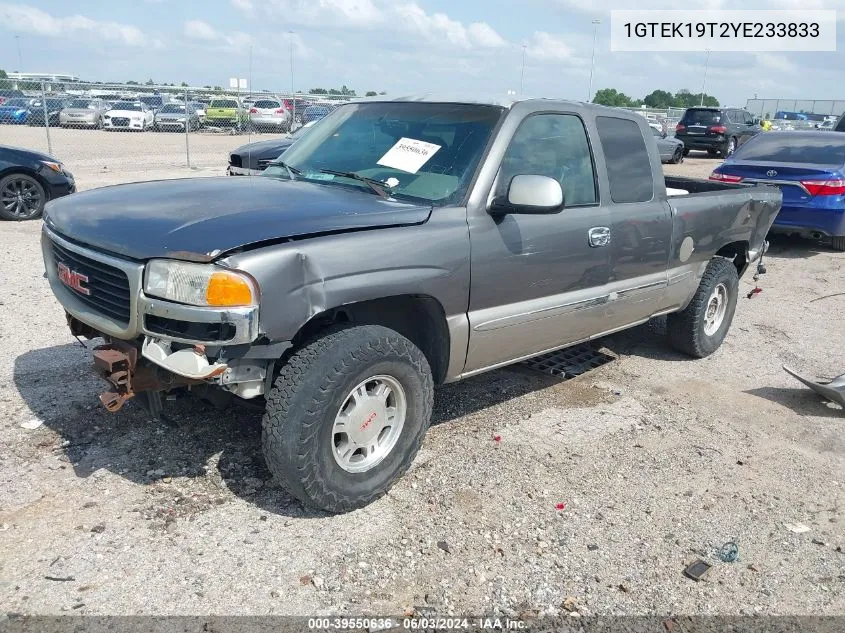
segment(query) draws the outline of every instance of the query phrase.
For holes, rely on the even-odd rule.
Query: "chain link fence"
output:
[[[759,99],[748,99],[746,106],[747,110],[763,119],[771,120],[777,129],[785,129],[832,128],[834,123],[845,111],[845,100]]]
[[[0,144],[21,147],[50,154],[65,164],[75,175],[81,189],[121,182],[201,175],[223,175],[227,167],[229,154],[234,148],[254,141],[284,137],[310,121],[319,119],[349,99],[341,96],[239,91],[186,86],[84,83],[80,82],[36,82],[0,80]]]

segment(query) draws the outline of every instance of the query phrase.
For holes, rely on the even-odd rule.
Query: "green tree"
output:
[[[221,86],[217,85],[216,84],[213,88],[214,91],[218,92],[222,92],[223,90]]]
[[[8,78],[8,76],[5,70],[1,69],[0,70],[0,79],[4,79]]]
[[[668,108],[672,106],[674,98],[671,92],[661,90],[655,90],[643,99],[643,103],[650,108]]]
[[[183,87],[188,87],[188,84],[184,81],[180,83],[180,86]]]
[[[128,85],[141,85],[136,81],[134,81],[130,80],[125,83]]]
[[[145,83],[145,84],[150,86],[155,85],[155,83],[152,78],[149,78]]]
[[[365,95],[366,97],[370,97],[377,96],[378,93],[375,91],[367,91]]]
[[[609,106],[618,107],[633,107],[637,102],[633,100],[622,92],[620,92],[613,88],[605,88],[597,91],[593,99],[593,103]]]
[[[322,95],[326,95],[330,93],[326,90],[327,89],[322,88],[313,88],[309,90],[309,94]]]

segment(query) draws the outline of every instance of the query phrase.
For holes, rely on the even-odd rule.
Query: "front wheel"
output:
[[[38,218],[42,214],[47,198],[45,191],[41,184],[34,178],[25,174],[10,174],[0,180],[0,218],[7,220],[20,221]]]
[[[736,138],[731,137],[726,143],[721,152],[722,157],[726,158],[730,156],[735,152],[737,145]]]
[[[706,357],[719,348],[726,336],[729,329],[736,309],[738,293],[738,273],[732,261],[721,257],[715,257],[709,263],[691,302],[683,311],[669,315],[667,319],[667,332],[670,344],[677,350],[696,358]]]
[[[383,495],[410,465],[419,449],[430,422],[433,398],[433,381],[429,364],[420,350],[401,334],[382,326],[366,325],[331,330],[299,349],[284,365],[267,399],[267,408],[262,424],[263,452],[269,469],[280,483],[300,501],[327,512],[338,513],[362,507]]]

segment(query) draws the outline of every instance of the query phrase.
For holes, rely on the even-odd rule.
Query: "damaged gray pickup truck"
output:
[[[668,342],[695,358],[716,351],[728,332],[737,303],[739,277],[766,251],[765,237],[782,203],[778,188],[664,177],[652,134],[644,118],[621,110],[564,101],[528,100],[505,104],[417,99],[347,104],[334,111],[259,176],[250,178],[197,178],[106,187],[50,202],[44,215],[43,248],[47,277],[75,335],[105,340],[94,352],[95,368],[111,385],[101,399],[111,411],[141,392],[148,403],[161,403],[160,393],[174,388],[216,388],[243,398],[264,398],[263,449],[269,470],[300,500],[325,511],[342,512],[363,506],[383,494],[412,463],[429,424],[435,385],[460,379],[668,315]]]

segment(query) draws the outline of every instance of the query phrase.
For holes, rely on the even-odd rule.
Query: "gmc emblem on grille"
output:
[[[73,270],[63,263],[59,263],[57,266],[58,276],[60,281],[72,289],[82,294],[87,295],[91,294],[90,290],[82,284],[88,281],[88,276],[84,275]]]

